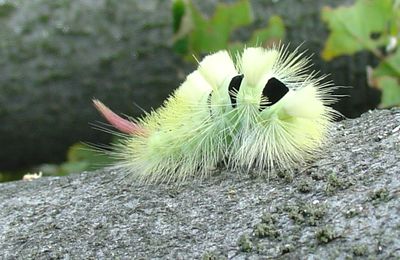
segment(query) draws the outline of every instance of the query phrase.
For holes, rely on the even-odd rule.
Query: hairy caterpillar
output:
[[[324,76],[319,76],[315,73],[307,74],[306,72],[310,65],[309,58],[304,57],[297,49],[292,53],[282,46],[267,48],[257,47],[247,48],[235,56],[236,63],[227,51],[220,51],[205,57],[199,64],[198,69],[191,73],[181,85],[164,103],[161,107],[136,120],[127,120],[119,117],[98,100],[94,100],[95,106],[108,121],[116,128],[127,135],[111,152],[121,160],[117,168],[130,173],[140,182],[180,182],[192,177],[203,178],[220,163],[233,170],[242,169],[246,170],[269,171],[274,168],[286,169],[314,157],[329,138],[329,130],[336,112],[329,105],[335,102],[333,83],[322,83]]]

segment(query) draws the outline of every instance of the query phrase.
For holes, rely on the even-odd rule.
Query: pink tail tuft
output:
[[[108,122],[121,132],[134,135],[144,135],[145,133],[145,129],[144,129],[133,122],[125,119],[117,115],[100,101],[94,98],[93,102],[95,107]]]

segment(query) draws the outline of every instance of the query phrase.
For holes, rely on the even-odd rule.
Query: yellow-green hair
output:
[[[141,182],[182,182],[189,178],[204,178],[222,162],[228,169],[260,172],[275,169],[289,169],[315,156],[329,139],[329,131],[336,112],[329,105],[335,101],[333,93],[335,87],[330,83],[323,83],[324,76],[318,76],[314,73],[306,74],[310,61],[297,51],[290,53],[283,46],[266,49],[261,47],[247,48],[235,57],[236,64],[227,51],[220,51],[205,57],[199,64],[198,69],[191,73],[181,85],[164,103],[161,107],[134,122],[120,118],[96,99],[96,106],[114,127],[128,134],[115,148],[113,152],[120,160],[117,168],[129,173]]]

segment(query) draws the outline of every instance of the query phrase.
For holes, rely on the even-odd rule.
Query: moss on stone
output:
[[[325,226],[321,228],[319,228],[316,232],[315,237],[318,243],[321,244],[326,244],[335,239],[337,235],[336,234],[332,226]]]
[[[253,247],[253,244],[250,239],[248,235],[244,234],[240,236],[238,242],[238,246],[240,250],[240,251],[244,252],[248,252],[252,251]]]

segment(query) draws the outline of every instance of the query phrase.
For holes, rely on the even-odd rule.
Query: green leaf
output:
[[[173,0],[172,7],[173,28],[173,32],[176,33],[179,29],[181,25],[184,15],[185,15],[186,5],[184,0]]]
[[[380,107],[388,107],[399,106],[400,104],[400,89],[399,78],[390,77],[386,76],[388,77],[382,77],[378,79],[377,83],[378,87],[382,90],[382,94]]]
[[[395,53],[381,60],[380,64],[378,66],[374,71],[374,77],[389,76],[396,77],[400,77],[400,52],[398,48]]]
[[[43,175],[48,176],[60,176],[67,175],[73,173],[77,173],[85,171],[90,171],[102,168],[111,165],[115,160],[108,155],[102,152],[96,150],[85,144],[77,143],[69,147],[67,154],[67,161],[59,165],[55,164],[43,164],[36,168],[36,172],[43,172]],[[113,142],[117,142],[116,138]]]
[[[172,7],[173,29],[174,34],[173,45],[173,49],[178,53],[183,55],[187,53],[188,49],[188,38],[186,35],[191,29],[191,23],[187,21],[190,19],[189,14],[187,10],[187,0],[173,0]]]
[[[253,32],[251,39],[247,42],[248,47],[249,46],[268,46],[270,42],[276,42],[285,37],[285,27],[282,19],[278,16],[274,15],[275,16],[270,17],[268,24],[265,28],[259,29]]]
[[[67,162],[61,164],[59,170],[61,171],[57,174],[60,175],[66,175],[72,173],[81,173],[81,172],[89,170],[91,167],[90,162],[83,160],[85,161]]]
[[[192,55],[199,56],[204,53],[214,52],[221,49],[225,49],[228,47],[230,35],[234,30],[241,26],[249,25],[253,21],[252,10],[249,0],[241,0],[232,4],[227,4],[219,3],[212,17],[206,18],[190,0],[174,0],[173,5],[173,24],[174,28],[173,47],[176,52],[183,55],[187,55],[187,59],[191,59]]]
[[[329,60],[341,55],[350,55],[362,50],[368,50],[373,51],[374,49],[387,43],[389,35],[389,25],[391,20],[395,19],[395,11],[392,0],[358,0],[353,6],[342,6],[335,9],[328,7],[324,7],[322,11],[322,20],[327,23],[330,30],[330,34],[325,44],[324,50],[322,52],[322,56],[325,60]]]
[[[373,74],[373,79],[372,81],[375,86],[382,91],[382,94],[380,107],[385,107],[400,106],[400,87],[399,83],[400,77],[400,51],[398,48],[395,53],[381,60],[381,61],[377,68],[374,69]]]
[[[111,157],[105,154],[95,150],[87,145],[82,143],[78,143],[71,146],[68,151],[67,156],[67,164],[77,164],[83,170],[92,170],[104,167],[111,164],[113,161]],[[65,168],[74,168],[69,165]],[[87,166],[86,168],[82,168],[83,164]]]
[[[219,3],[212,17],[208,18],[204,16],[191,0],[173,0],[173,24],[174,28],[173,47],[176,52],[185,56],[186,59],[195,61],[191,55],[200,56],[206,53],[215,52],[222,49],[227,49],[233,53],[241,49],[245,46],[267,46],[285,37],[285,27],[282,19],[278,16],[272,16],[269,20],[268,25],[264,28],[254,31],[250,39],[245,44],[241,42],[231,42],[230,37],[233,32],[240,27],[250,25],[253,21],[253,14],[250,2],[249,0],[239,0],[232,4],[227,4]]]
[[[266,27],[259,29],[255,30],[252,35],[250,39],[245,43],[237,42],[229,44],[228,48],[231,53],[235,53],[239,51],[243,50],[244,46],[262,46],[266,47],[270,45],[275,42],[279,42],[280,40],[285,38],[285,27],[282,19],[278,16],[271,16]],[[235,56],[232,57],[235,58]]]
[[[196,55],[203,53],[213,52],[218,50],[227,48],[229,41],[230,33],[239,27],[251,24],[253,20],[253,18],[251,6],[248,0],[239,0],[238,2],[229,5],[221,3],[217,5],[214,15],[209,19],[203,16],[199,10],[190,2],[189,6],[191,11],[193,24],[193,29],[189,36],[189,45],[191,49],[190,52]]]

